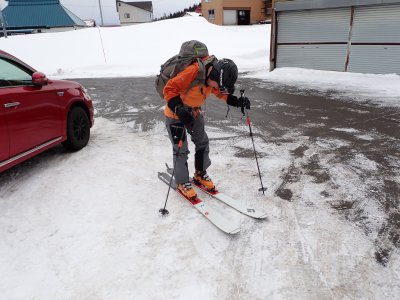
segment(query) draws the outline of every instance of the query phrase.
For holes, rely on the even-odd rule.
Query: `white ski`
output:
[[[191,177],[191,180],[192,184],[199,188],[204,192],[218,200],[221,201],[226,204],[240,212],[250,217],[258,219],[263,219],[267,218],[267,213],[259,211],[254,208],[250,207],[248,207],[237,200],[229,196],[224,193],[217,191],[208,191],[203,185],[195,183]],[[171,175],[172,169],[166,164],[167,169],[168,173],[170,173]]]
[[[221,201],[235,209],[240,212],[250,217],[258,219],[263,219],[267,218],[267,214],[264,212],[257,211],[256,209],[249,207],[246,206],[237,200],[221,192],[217,191],[208,191],[205,187],[200,184],[198,184],[192,180],[192,184],[194,185],[209,195]]]
[[[179,191],[174,181],[172,181],[171,188],[173,189],[194,207],[204,216],[212,223],[221,230],[229,234],[235,234],[240,232],[240,225],[238,225],[222,215],[216,210],[211,207],[207,206],[205,202],[203,202],[200,198],[196,197],[196,199],[190,199],[186,197],[181,193]],[[169,185],[171,179],[171,175],[167,173],[163,172],[158,172],[158,178],[165,183]]]

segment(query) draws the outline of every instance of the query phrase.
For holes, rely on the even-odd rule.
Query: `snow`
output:
[[[241,201],[268,212],[267,221],[257,221],[237,213],[223,205],[206,199],[207,203],[241,224],[241,234],[230,237],[217,229],[176,195],[171,194],[167,205],[170,215],[162,218],[157,211],[164,205],[167,187],[156,179],[156,172],[171,159],[170,145],[163,123],[156,123],[150,131],[144,131],[129,123],[119,124],[97,116],[89,145],[81,151],[71,154],[58,147],[25,164],[23,169],[17,168],[0,175],[0,299],[286,299],[398,299],[400,295],[400,255],[393,250],[388,267],[378,264],[374,258],[375,246],[373,237],[382,222],[380,211],[371,204],[367,209],[375,218],[377,224],[369,224],[372,237],[363,233],[361,229],[328,209],[322,192],[329,187],[307,180],[291,182],[302,201],[285,202],[273,193],[282,185],[282,170],[288,170],[290,177],[298,176],[297,165],[308,163],[320,149],[340,148],[346,141],[320,138],[306,151],[303,159],[294,162],[289,152],[307,142],[307,137],[299,137],[296,132],[282,138],[293,139],[292,143],[283,146],[273,142],[265,143],[257,137],[255,141],[259,152],[267,156],[260,161],[260,170],[268,170],[262,177],[269,187],[265,197],[258,192],[259,185],[254,160],[249,157],[235,157],[236,148],[252,151],[245,124],[235,128],[243,134],[232,134],[216,127],[207,127],[212,149],[212,174],[220,188]],[[177,52],[182,41],[190,39],[203,40],[215,56],[232,58],[246,75],[266,84],[286,85],[299,89],[303,87],[321,92],[334,91],[355,101],[364,99],[358,95],[369,95],[379,105],[398,106],[400,76],[393,75],[350,74],[289,68],[268,72],[269,25],[220,27],[210,24],[201,18],[185,18],[119,28],[93,28],[68,32],[0,38],[0,48],[14,54],[52,78],[154,76],[163,61]],[[357,174],[366,170],[373,172],[378,167],[364,155],[357,155],[350,165],[335,165],[329,170],[342,188],[341,192],[360,198],[366,193]],[[368,139],[374,137],[350,128],[334,128],[334,130]],[[333,190],[334,200],[340,202],[343,195]],[[129,111],[135,114],[147,109],[135,107]],[[326,157],[321,157],[320,165],[327,166]],[[193,166],[193,156],[189,157],[189,165]]]
[[[379,105],[398,107],[400,106],[399,95],[400,97],[400,76],[397,74],[369,74],[349,73],[328,71],[312,70],[296,68],[279,68],[271,72],[254,72],[248,76],[259,78],[272,83],[283,85],[294,86],[305,90],[310,89],[318,91],[325,94],[330,93],[336,93],[332,97],[339,99],[343,97],[361,101],[369,100],[372,103]]]
[[[262,79],[264,83],[290,87],[304,91],[314,90],[338,99],[347,98],[365,102],[366,100],[377,105],[400,107],[400,76],[396,74],[366,74],[335,72],[294,68],[280,68],[269,73],[269,49],[270,25],[238,26],[218,26],[208,22],[203,18],[193,17],[182,18],[132,26],[107,28],[91,28],[61,33],[53,33],[24,36],[12,36],[7,39],[0,39],[0,49],[10,52],[53,78],[79,78],[153,76],[158,73],[160,65],[167,59],[178,52],[182,42],[192,39],[198,39],[207,44],[210,52],[220,58],[225,57],[233,59],[246,77]],[[24,46],[29,42],[29,52]]]

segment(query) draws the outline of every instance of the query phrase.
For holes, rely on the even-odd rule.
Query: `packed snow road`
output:
[[[313,95],[313,90],[308,92],[293,90],[287,93],[267,83],[251,79],[239,80],[239,88],[244,88],[252,103],[250,114],[263,182],[268,188],[265,197],[257,191],[260,185],[248,128],[238,109],[231,108],[227,117],[227,107],[220,101],[211,98],[204,108],[213,164],[209,170],[219,189],[244,202],[268,212],[268,220],[258,221],[242,215],[230,208],[205,197],[207,203],[241,224],[241,233],[233,237],[223,234],[189,205],[172,193],[168,203],[169,217],[160,217],[157,210],[163,206],[167,190],[165,184],[157,180],[157,171],[164,171],[164,163],[171,160],[170,144],[163,124],[162,101],[154,91],[152,78],[119,78],[115,79],[77,79],[86,86],[93,97],[96,110],[96,120],[89,146],[78,153],[67,153],[61,146],[51,150],[0,175],[0,274],[2,278],[0,293],[4,299],[337,299],[398,299],[400,295],[400,216],[399,205],[400,183],[400,112],[398,108],[380,107],[327,95]]]

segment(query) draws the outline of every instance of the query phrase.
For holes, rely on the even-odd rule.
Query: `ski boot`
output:
[[[216,188],[213,182],[206,172],[207,171],[196,171],[194,175],[193,180],[195,184],[201,185],[209,191],[213,192],[216,191]]]
[[[193,200],[197,198],[197,195],[195,191],[190,182],[185,183],[181,184],[180,185],[179,183],[177,187],[180,193],[185,197],[189,199]]]

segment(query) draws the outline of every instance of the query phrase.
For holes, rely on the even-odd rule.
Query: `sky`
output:
[[[168,15],[170,13],[177,12],[194,5],[194,4],[198,4],[202,2],[199,0],[178,0],[180,1],[172,0],[152,0],[153,4],[153,9],[154,17],[157,18],[161,17],[165,14],[164,13]]]
[[[94,19],[98,25],[102,24],[101,14],[100,13],[99,0],[61,0],[62,5],[64,6],[78,16],[80,19],[85,20]],[[119,25],[119,18],[118,14],[116,10],[116,0],[100,0],[102,10],[101,11],[104,25]]]
[[[235,238],[222,233],[173,192],[168,201],[169,216],[162,219],[157,212],[164,204],[167,186],[156,179],[156,173],[171,159],[170,144],[163,123],[158,122],[148,131],[143,131],[139,123],[111,121],[96,115],[89,146],[72,154],[56,148],[0,176],[0,294],[5,299],[117,299],[202,299],[400,299],[400,254],[394,251],[386,268],[376,264],[374,257],[374,238],[383,224],[379,212],[368,202],[368,212],[377,217],[370,225],[371,233],[367,235],[354,225],[327,209],[320,192],[331,187],[316,183],[304,176],[298,187],[302,201],[286,202],[273,193],[282,182],[282,170],[292,167],[291,151],[307,140],[306,136],[299,137],[295,131],[283,137],[286,143],[275,143],[259,139],[257,127],[253,128],[258,153],[262,154],[260,168],[269,188],[264,197],[257,191],[259,184],[253,159],[248,156],[236,157],[237,149],[243,149],[243,153],[252,153],[253,147],[248,135],[248,128],[241,119],[228,133],[219,127],[207,126],[213,153],[212,175],[221,190],[268,213],[267,221],[255,221],[211,200],[205,200],[241,225],[241,233]],[[178,19],[124,27],[106,28],[92,28],[60,33],[48,33],[0,38],[0,48],[22,59],[53,79],[111,77],[154,76],[163,62],[178,52],[181,42],[191,39],[203,40],[217,57],[231,58],[237,63],[242,76],[254,79],[258,85],[269,84],[342,93],[351,101],[362,101],[360,94],[370,96],[377,105],[393,106],[400,97],[400,75],[350,74],[289,68],[269,72],[268,53],[269,25],[223,27],[213,25],[198,17],[185,17]],[[334,175],[337,193],[357,198],[369,197],[362,189],[365,184],[350,170],[339,164]],[[305,152],[305,157],[323,156],[328,147],[341,147],[342,140],[325,141],[322,137]],[[127,111],[136,115],[154,110],[162,113],[162,106],[136,106],[133,95],[126,95],[134,100]],[[358,157],[352,164],[359,166],[359,172],[372,172],[377,166],[366,157]],[[96,103],[100,102],[95,86],[86,86]],[[364,132],[364,138],[374,138],[374,132]],[[351,128],[339,128],[348,132],[353,132]],[[227,167],[232,175],[227,179]],[[188,165],[194,165],[191,157]]]
[[[99,0],[61,0],[62,4],[75,13],[83,19],[91,18],[95,18],[99,25],[99,4]],[[156,18],[162,17],[164,13],[167,14],[182,10],[193,5],[202,2],[197,0],[152,0],[153,6],[153,17]],[[107,25],[115,24],[119,20],[116,16],[115,5],[115,0],[101,0],[101,3],[103,11],[103,15],[104,23]]]
[[[97,24],[101,24],[101,19],[99,5],[99,0],[59,0],[63,5],[84,20],[89,19],[96,19]],[[152,0],[153,6],[153,17],[156,18],[162,17],[163,15],[179,11],[201,2],[200,0]],[[102,8],[103,18],[104,25],[112,25],[119,24],[119,20],[116,8],[115,0],[100,0]],[[0,9],[4,8],[7,4],[4,0],[0,0]]]

